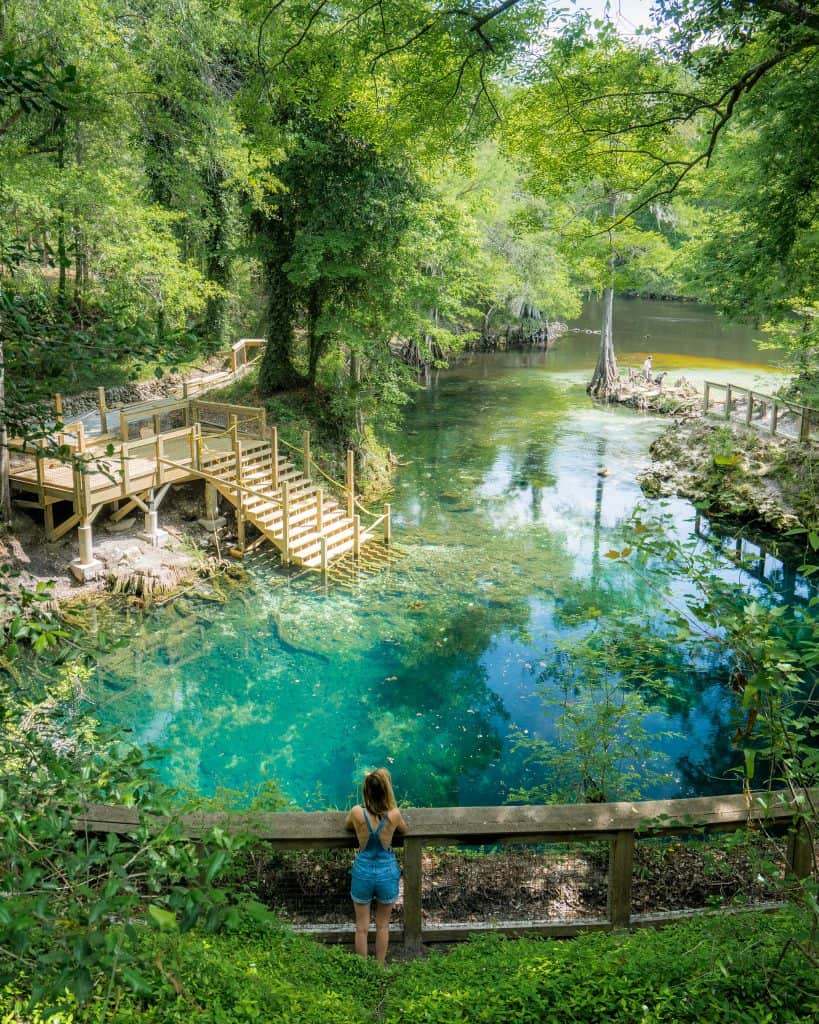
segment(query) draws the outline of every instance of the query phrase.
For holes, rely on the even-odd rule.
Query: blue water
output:
[[[386,764],[393,772],[399,797],[422,805],[497,804],[517,788],[545,787],[550,797],[561,797],[572,769],[560,704],[598,684],[581,679],[562,647],[606,623],[621,623],[647,637],[663,637],[668,614],[651,586],[605,553],[623,544],[624,521],[643,499],[634,475],[647,461],[648,445],[668,424],[657,417],[592,404],[583,389],[597,344],[593,337],[569,334],[554,352],[474,357],[444,374],[416,398],[390,444],[401,460],[392,500],[394,538],[404,555],[394,567],[352,589],[317,590],[314,579],[286,577],[269,551],[248,558],[249,581],[230,590],[226,603],[187,598],[119,625],[131,633],[131,646],[101,660],[93,695],[100,717],[131,729],[134,739],[166,748],[161,770],[169,781],[207,795],[224,786],[253,793],[263,781],[272,779],[300,807],[344,806],[358,789],[363,768]],[[633,766],[645,776],[638,792],[645,797],[723,792],[736,787],[731,772],[738,760],[730,742],[732,703],[722,654],[701,653],[693,660],[668,642],[665,654],[651,661],[662,684],[640,697],[647,703],[637,720],[653,751]],[[675,499],[662,507],[681,537],[693,530],[693,508]],[[531,762],[516,744],[521,737],[552,742],[558,760]],[[734,351],[725,378],[764,386],[758,368],[739,365]],[[691,355],[687,373],[713,375],[713,362]],[[662,330],[655,328],[652,344],[657,369],[662,369]],[[669,360],[683,361],[675,334],[668,343]],[[618,700],[617,679],[609,673],[606,684]]]

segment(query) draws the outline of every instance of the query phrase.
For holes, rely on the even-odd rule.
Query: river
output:
[[[207,795],[224,786],[253,793],[265,780],[275,780],[298,806],[309,809],[346,805],[358,788],[362,769],[386,763],[393,771],[399,797],[418,805],[493,804],[505,801],[516,787],[557,784],[560,763],[532,764],[519,740],[545,740],[567,760],[560,709],[576,685],[562,645],[604,622],[622,621],[661,631],[662,610],[653,591],[604,553],[622,542],[624,521],[643,499],[634,477],[647,460],[648,445],[668,424],[658,417],[592,404],[583,389],[596,355],[597,336],[570,332],[551,351],[474,356],[438,376],[408,407],[405,424],[390,441],[401,461],[393,502],[394,538],[404,555],[392,569],[362,583],[357,590],[316,591],[314,580],[289,580],[271,553],[261,551],[246,560],[251,580],[224,604],[185,598],[143,616],[132,613],[124,627],[131,644],[102,658],[90,691],[100,718],[127,727],[136,741],[165,748],[160,770],[169,781]],[[653,753],[642,762],[645,798],[732,790],[736,755],[730,744],[731,695],[720,659],[692,664],[669,656],[663,664],[675,697],[657,691],[635,724],[648,737]],[[616,341],[622,364],[638,366],[651,350],[656,371],[766,386],[773,380],[748,331],[722,332],[712,312],[690,304],[637,302],[618,301]],[[684,501],[672,501],[665,507],[681,537],[692,531],[693,509]],[[594,330],[596,311],[590,307],[575,328]]]

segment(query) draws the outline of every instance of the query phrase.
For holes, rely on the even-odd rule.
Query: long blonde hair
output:
[[[371,814],[380,816],[397,807],[389,771],[385,768],[379,768],[365,775],[362,789],[364,804],[366,808]]]

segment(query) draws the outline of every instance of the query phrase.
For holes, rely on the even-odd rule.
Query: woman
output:
[[[359,956],[367,957],[371,900],[376,899],[376,934],[375,953],[377,961],[385,961],[389,938],[389,923],[392,907],[397,899],[400,871],[391,844],[394,832],[407,833],[408,827],[396,805],[389,772],[383,767],[366,774],[363,784],[363,805],[354,805],[346,820],[346,827],[354,829],[359,843],[359,850],[352,868],[351,896],[354,904],[356,920],[355,951]]]

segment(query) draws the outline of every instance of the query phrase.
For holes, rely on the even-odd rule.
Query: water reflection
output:
[[[168,778],[207,794],[219,786],[250,787],[271,776],[303,807],[342,806],[356,792],[362,767],[386,762],[393,769],[401,796],[417,804],[498,803],[515,787],[544,782],[511,741],[513,727],[547,738],[555,731],[543,698],[564,688],[559,644],[604,620],[621,624],[624,637],[671,635],[667,616],[645,580],[604,556],[622,541],[623,524],[642,496],[635,482],[651,441],[667,424],[657,418],[593,406],[583,390],[590,356],[567,345],[556,352],[474,358],[445,375],[410,408],[406,425],[390,442],[403,461],[393,500],[395,538],[407,553],[396,567],[353,591],[314,592],[310,580],[288,581],[263,550],[247,561],[253,581],[223,604],[183,599],[132,624],[133,645],[102,661],[96,697],[102,717],[128,725],[137,739],[169,748],[161,769]],[[655,692],[646,728],[676,735],[656,743],[673,765],[674,781],[645,792],[650,796],[726,791],[725,774],[736,761],[730,742],[731,697],[722,654],[684,649],[670,640],[644,667],[665,684]],[[694,531],[693,510],[683,501],[665,503],[682,537]]]

